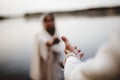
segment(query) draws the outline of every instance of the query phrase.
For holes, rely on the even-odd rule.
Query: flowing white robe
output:
[[[82,62],[75,57],[73,56],[68,57],[66,61],[64,68],[65,67],[64,73],[65,79],[66,80],[120,80],[120,33],[115,34],[117,35],[113,35],[113,36],[109,43],[106,44],[102,46],[101,47],[98,51],[98,52],[94,58],[90,59],[85,62]]]
[[[34,80],[60,80],[60,76],[59,78],[60,72],[59,74],[60,70],[59,65],[58,63],[62,62],[64,58],[64,54],[62,53],[64,53],[62,49],[63,49],[61,43],[61,42],[58,44],[56,44],[49,48],[46,45],[46,43],[47,41],[52,39],[53,37],[48,34],[48,33],[44,31],[42,34],[38,34],[35,39],[35,53],[34,51],[32,58],[33,56],[32,62],[30,74],[30,77]],[[57,36],[56,34],[53,36]]]

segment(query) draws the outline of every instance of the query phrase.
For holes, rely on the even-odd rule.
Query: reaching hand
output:
[[[77,52],[76,56],[78,56],[78,53],[81,59],[84,55],[79,48],[78,50],[76,46],[74,47],[70,44],[68,39],[66,37],[62,36],[62,39],[65,44],[65,52],[67,55],[66,50],[70,50],[68,51],[75,52],[73,51]]]
[[[63,36],[62,39],[64,41],[65,45],[65,50],[70,50],[72,53],[74,51],[74,47],[72,47],[72,46],[69,42],[67,38]]]

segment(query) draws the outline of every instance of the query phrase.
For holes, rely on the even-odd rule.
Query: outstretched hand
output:
[[[67,55],[66,50],[72,51],[70,52],[76,51],[78,56],[78,53],[81,59],[84,55],[79,48],[78,50],[76,46],[74,47],[71,45],[69,41],[66,37],[62,36],[61,38],[63,41],[65,45],[65,52]]]

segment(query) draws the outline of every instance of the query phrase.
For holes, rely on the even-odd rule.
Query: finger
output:
[[[61,37],[63,38],[61,38],[65,44],[66,45],[70,44],[69,43],[68,39],[64,36]]]
[[[77,49],[77,46],[74,46],[75,49]]]
[[[65,45],[65,49],[68,50],[73,51],[74,49],[75,48],[71,46],[73,45],[71,45],[66,37],[62,36],[62,40],[64,41]]]
[[[82,50],[78,49],[77,52],[80,53],[81,51]]]
[[[81,59],[84,55],[84,53],[80,53],[80,57]]]

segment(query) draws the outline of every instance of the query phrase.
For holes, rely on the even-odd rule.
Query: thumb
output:
[[[73,51],[74,50],[74,46],[73,48],[72,46],[69,42],[69,41],[66,37],[62,36],[62,39],[65,44],[65,50],[68,50]]]
[[[65,44],[66,45],[70,44],[68,40],[65,36],[62,36],[62,39]]]

